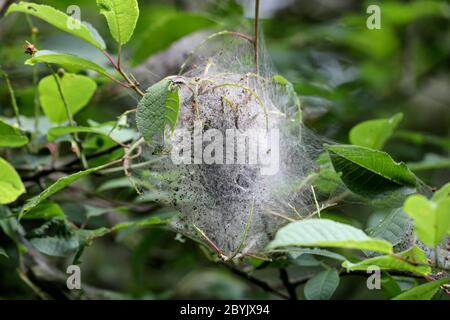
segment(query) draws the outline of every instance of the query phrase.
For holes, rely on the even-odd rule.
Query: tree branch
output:
[[[268,284],[267,283],[248,274],[228,264],[224,264],[228,269],[236,275],[257,286],[265,291],[276,295],[284,299],[289,299],[290,297],[283,293],[273,288]]]
[[[289,276],[286,269],[285,268],[281,268],[279,271],[280,275],[280,278],[287,291],[289,295],[289,300],[296,300],[298,299],[296,291],[296,285],[290,282],[289,277]]]

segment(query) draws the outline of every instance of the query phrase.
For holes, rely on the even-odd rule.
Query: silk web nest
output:
[[[274,73],[262,49],[259,71],[256,75],[253,53],[253,46],[245,41],[228,37],[216,37],[194,53],[195,58],[189,63],[190,71],[170,78],[179,91],[180,109],[174,135],[168,127],[164,135],[164,143],[152,143],[145,146],[141,156],[139,168],[132,171],[134,180],[143,192],[175,208],[179,213],[170,225],[180,233],[199,240],[215,249],[223,257],[250,255],[260,253],[282,225],[292,220],[309,215],[315,211],[315,197],[306,178],[315,168],[315,157],[319,151],[311,134],[303,127],[299,100],[291,84]],[[192,151],[196,133],[205,135],[211,128],[223,134],[223,152],[225,156],[227,130],[238,132],[251,132],[267,138],[266,153],[279,151],[278,171],[274,174],[263,174],[262,163],[239,163],[236,150],[230,155],[235,164],[195,164],[193,151],[191,164],[174,164],[170,155],[174,148],[182,149],[179,131],[191,133],[190,143]],[[270,134],[274,129],[278,131],[279,150],[270,150]],[[201,151],[208,151],[208,142],[204,142]],[[235,141],[235,150],[243,146]]]

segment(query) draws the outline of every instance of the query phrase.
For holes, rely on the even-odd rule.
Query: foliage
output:
[[[281,297],[313,299],[352,298],[436,299],[449,291],[450,184],[448,180],[449,156],[448,114],[429,114],[422,110],[429,106],[437,108],[448,100],[448,72],[446,68],[450,52],[442,39],[450,21],[438,1],[382,4],[386,20],[382,30],[372,31],[355,27],[365,22],[365,15],[357,10],[340,12],[339,19],[327,23],[315,18],[299,23],[294,9],[266,21],[267,46],[282,74],[264,80],[286,88],[298,109],[294,120],[301,119],[329,141],[340,141],[344,143],[327,143],[307,179],[311,183],[316,211],[296,219],[286,218],[263,252],[246,252],[244,246],[251,221],[250,214],[238,251],[226,258],[202,230],[194,226],[202,237],[172,233],[173,209],[158,189],[160,182],[156,173],[149,177],[149,189],[139,197],[130,171],[143,143],[160,143],[166,132],[174,130],[180,117],[180,89],[186,84],[171,70],[152,83],[142,82],[129,69],[150,57],[163,59],[162,65],[172,59],[162,51],[186,35],[219,27],[234,28],[243,13],[234,1],[198,12],[177,10],[161,0],[159,7],[134,0],[96,0],[96,6],[83,2],[105,35],[107,26],[113,41],[107,38],[108,48],[97,30],[84,21],[74,29],[75,19],[61,11],[64,5],[42,5],[30,2],[13,3],[0,21],[0,61],[5,72],[0,93],[0,277],[0,297],[45,297],[63,288],[60,283],[38,278],[44,273],[71,264],[86,266],[86,281],[122,292],[118,297],[153,298],[266,298]],[[366,283],[367,271],[374,266],[382,271],[382,292],[374,293],[356,286]],[[19,277],[6,281],[3,270],[15,269],[30,276],[24,290]],[[53,257],[44,263],[54,264],[36,273],[28,262],[42,255]],[[253,36],[223,30],[228,35],[242,37],[258,47]],[[97,298],[101,289],[83,291],[83,298]],[[33,41],[26,46],[30,57],[18,55],[26,38]],[[280,278],[287,294],[269,284]],[[294,273],[303,279],[294,283],[288,277]],[[424,120],[437,125],[423,128]],[[199,282],[197,276],[203,272],[207,275]]]

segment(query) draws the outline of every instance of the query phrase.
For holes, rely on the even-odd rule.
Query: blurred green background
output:
[[[349,129],[363,120],[386,117],[402,112],[405,116],[396,135],[385,148],[395,158],[414,164],[418,175],[430,185],[438,187],[450,180],[449,159],[450,135],[450,8],[447,1],[403,1],[317,0],[262,0],[263,17],[262,22],[266,46],[276,71],[292,82],[301,99],[306,125],[321,137],[347,144]],[[92,286],[99,297],[129,298],[274,298],[271,295],[251,285],[225,268],[209,261],[195,243],[175,240],[176,234],[157,228],[142,230],[128,230],[100,239],[87,249],[83,257],[83,282]],[[231,29],[245,25],[245,5],[235,1],[191,0],[157,1],[139,0],[141,15],[134,38],[126,47],[125,55],[128,67],[135,67],[137,78],[146,85],[175,72],[179,66],[173,52],[185,30],[204,28],[212,30]],[[30,30],[23,15],[13,15],[0,19],[0,63],[9,75],[16,90],[21,111],[25,115],[32,116],[34,90],[29,67],[22,65],[26,58],[23,47],[25,40],[30,41]],[[136,105],[136,99],[114,86],[106,85],[99,90],[88,107],[76,116],[80,125],[91,119],[100,122],[113,120],[124,111]],[[107,60],[93,48],[34,18],[39,31],[36,47],[80,54],[107,66]],[[17,261],[0,258],[0,298],[35,298],[34,294],[19,278],[15,270]],[[386,298],[382,292],[369,291],[360,277],[344,276],[334,299]],[[81,9],[81,18],[92,23],[107,40],[108,48],[114,48],[105,23],[93,0],[80,0],[75,2]],[[367,209],[350,203],[333,211],[365,227],[369,214],[357,214]],[[68,191],[62,198],[64,211],[75,221],[88,210]],[[115,198],[122,205],[137,199],[131,188],[113,188],[97,194]],[[381,8],[381,30],[369,30],[366,26],[368,4],[378,4]],[[0,116],[12,116],[7,87],[0,82]],[[255,272],[257,276],[270,282],[278,282],[276,266]],[[65,12],[73,0],[34,1],[49,4]],[[316,267],[313,262],[310,266],[293,266],[291,272],[300,277]],[[64,297],[50,281],[40,284],[58,296]],[[51,263],[63,270],[68,261],[56,259]],[[1,234],[0,243],[5,247],[14,245]],[[103,225],[105,216],[92,219],[91,224]],[[164,210],[155,204],[139,203],[153,210]],[[47,72],[43,67],[39,74],[44,76]]]

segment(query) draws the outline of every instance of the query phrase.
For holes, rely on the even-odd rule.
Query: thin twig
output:
[[[40,104],[37,86],[38,80],[37,69],[36,65],[32,65],[32,81],[34,89],[34,129],[36,135],[37,135],[39,128],[40,108]],[[38,29],[35,27],[29,14],[26,14],[26,18],[30,31],[32,44],[36,46]]]
[[[298,299],[296,291],[296,285],[290,282],[289,277],[289,276],[286,269],[282,268],[279,270],[280,278],[289,295],[289,299],[292,300],[296,300]]]
[[[320,216],[321,210],[315,193],[314,186],[311,186],[311,188],[314,200],[316,206],[316,210],[319,218],[321,218],[321,214]]]
[[[254,39],[253,44],[254,42],[255,60],[256,74],[259,75],[259,0],[255,0],[255,15],[254,20],[255,18],[254,25]]]
[[[19,109],[16,98],[14,90],[11,83],[8,74],[0,67],[0,72],[3,76],[5,80],[10,96],[11,102],[13,109],[17,122],[17,123],[21,128],[21,123],[20,118]]]
[[[66,114],[66,116],[69,122],[70,126],[75,127],[76,125],[64,94],[61,85],[59,77],[50,64],[47,64],[50,69],[52,72],[53,77],[56,83],[58,91],[64,106]],[[84,154],[81,143],[80,144],[79,138],[77,133],[72,133],[71,135],[73,138],[74,143],[76,148],[76,152],[80,158],[81,162],[82,162],[83,168],[87,169],[88,167],[87,161]]]
[[[123,83],[119,81],[121,85],[132,89],[142,97],[145,95],[139,88],[137,81],[131,79],[126,73],[123,69],[121,65],[121,48],[119,51],[119,61],[120,62],[116,63],[113,58],[107,51],[103,50],[102,53],[105,55],[112,65],[119,73],[122,77],[126,80],[127,84],[123,84]]]
[[[255,202],[255,200],[253,200],[249,215],[245,226],[243,235],[241,240],[236,250],[235,251],[227,260],[231,260],[237,256],[239,254],[243,247],[247,238],[248,232],[250,227],[251,221],[253,214]]]
[[[275,289],[265,282],[250,275],[236,268],[229,264],[224,264],[228,269],[236,275],[246,280],[259,287],[265,291],[276,295],[284,299],[289,299],[289,296]]]

